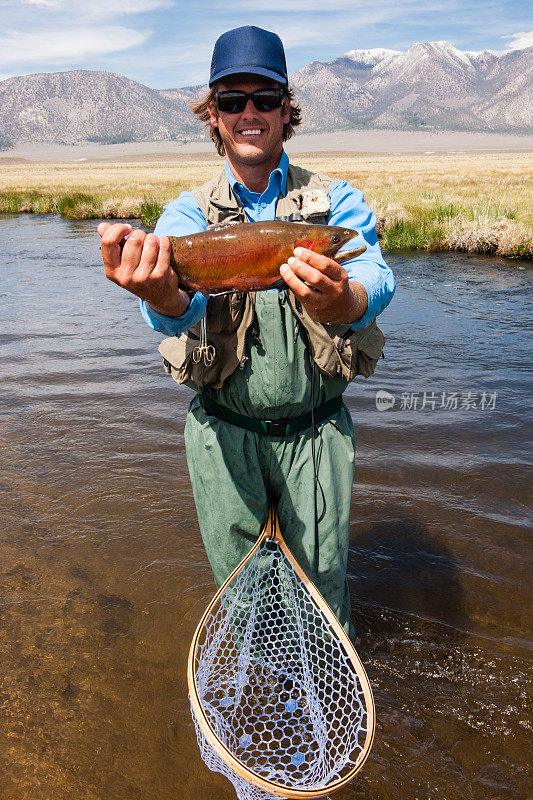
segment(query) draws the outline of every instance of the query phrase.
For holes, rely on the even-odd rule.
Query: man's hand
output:
[[[182,315],[189,305],[189,296],[180,289],[178,277],[170,266],[170,245],[168,237],[157,237],[152,234],[147,234],[138,229],[132,231],[132,226],[128,224],[118,224],[100,223],[98,230],[101,237],[101,251],[107,278],[144,300],[156,311],[167,316],[177,317]],[[130,233],[121,250],[121,242]]]
[[[363,285],[353,280],[349,281],[347,271],[332,259],[305,248],[295,248],[295,257],[288,258],[288,263],[280,266],[280,273],[286,283],[305,308],[312,318],[322,323],[351,323],[356,321],[366,312],[368,305],[368,298],[366,290]]]

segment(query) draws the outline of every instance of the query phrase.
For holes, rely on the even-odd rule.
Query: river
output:
[[[4,257],[0,274],[1,477],[0,588],[0,800],[229,800],[235,797],[231,784],[205,769],[197,747],[187,699],[186,660],[190,637],[215,586],[201,544],[184,454],[183,425],[191,393],[165,376],[157,347],[160,337],[142,323],[136,299],[104,279],[95,224],[42,216],[0,216]],[[387,336],[385,356],[371,380],[358,379],[344,395],[355,422],[358,452],[353,495],[349,576],[358,649],[374,689],[377,714],[376,740],[368,763],[348,788],[335,795],[340,800],[526,800],[531,791],[528,694],[531,684],[530,446],[528,424],[531,418],[531,264],[455,254],[391,254],[387,256],[397,278],[397,295],[379,321]]]

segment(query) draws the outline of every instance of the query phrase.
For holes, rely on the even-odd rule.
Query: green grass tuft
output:
[[[151,198],[142,201],[140,208],[140,219],[143,225],[148,226],[146,227],[154,226],[161,215],[163,210],[163,204]]]
[[[41,214],[52,213],[58,213],[57,205],[53,195],[35,190],[31,191],[5,191],[0,194],[0,213],[37,213]]]
[[[398,221],[389,228],[383,231],[382,243],[385,249],[390,250],[415,250],[436,251],[442,248],[445,235],[443,229],[426,218],[403,221]]]
[[[461,206],[450,202],[451,203],[443,204],[437,203],[432,207],[429,210],[434,219],[441,221],[447,218],[452,218],[458,216],[462,210]]]
[[[515,220],[517,219],[517,214],[515,210],[507,206],[492,198],[481,196],[478,202],[471,206],[466,212],[469,219],[473,220],[478,217],[482,217],[494,220],[504,218]]]
[[[533,256],[533,247],[525,243],[520,243],[509,247],[509,248],[504,255],[509,258],[524,259],[531,259]]]
[[[100,217],[102,212],[101,203],[96,197],[85,193],[74,192],[61,196],[57,202],[57,208],[59,213],[63,216],[69,219],[77,219],[75,220],[96,218]]]

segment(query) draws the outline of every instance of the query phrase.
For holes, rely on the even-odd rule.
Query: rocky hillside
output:
[[[491,52],[470,53],[459,50],[446,42],[416,43],[405,52],[384,49],[352,50],[328,63],[315,61],[293,74],[290,79],[304,110],[304,131],[322,131],[358,127],[459,129],[472,131],[533,132],[533,47],[498,55]],[[125,141],[164,140],[185,141],[202,137],[201,129],[191,115],[188,104],[204,87],[155,90],[114,73],[76,70],[71,72],[43,73],[11,78],[0,82],[0,146],[6,147],[21,142],[47,142],[71,144],[86,141],[109,143]]]
[[[106,143],[151,140],[172,140],[183,141],[192,137],[198,138],[198,127],[191,115],[187,102],[196,96],[195,90],[182,89],[166,92],[154,90],[118,74],[96,71],[77,70],[65,72],[34,74],[6,79],[0,83],[0,138],[8,143],[25,142],[48,142],[69,144],[87,141]]]
[[[318,130],[363,126],[394,128],[412,128],[429,127],[445,129],[522,132],[533,130],[533,48],[496,55],[488,51],[481,53],[462,52],[447,42],[416,43],[406,52],[381,49],[371,50],[353,50],[328,63],[313,62],[291,76],[292,85],[296,88],[310,129]]]

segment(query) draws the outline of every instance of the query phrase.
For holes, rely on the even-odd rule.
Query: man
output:
[[[199,390],[191,403],[185,430],[187,458],[202,536],[217,584],[221,584],[252,546],[272,500],[276,500],[281,528],[292,552],[324,596],[348,632],[350,608],[346,577],[350,504],[354,465],[354,425],[340,396],[355,374],[371,375],[385,341],[374,320],[392,299],[395,282],[381,255],[375,232],[375,218],[358,191],[343,181],[336,181],[290,165],[282,146],[301,119],[289,88],[283,45],[277,35],[250,25],[223,34],[214,45],[209,95],[194,106],[195,113],[207,122],[218,150],[227,156],[224,171],[195,192],[186,192],[166,206],[153,234],[131,231],[121,253],[120,244],[132,226],[101,224],[102,252],[107,277],[140,297],[143,317],[152,328],[171,337],[160,345],[166,368],[176,380]],[[302,247],[279,270],[289,290],[208,298],[198,293],[189,299],[169,265],[169,235],[179,236],[201,231],[213,223],[270,220],[279,217],[350,227],[361,233],[346,249],[365,244],[366,252],[344,266]],[[207,319],[207,338],[216,348],[213,364],[194,363],[191,354],[201,334],[200,319]],[[310,426],[313,407],[315,430]]]

